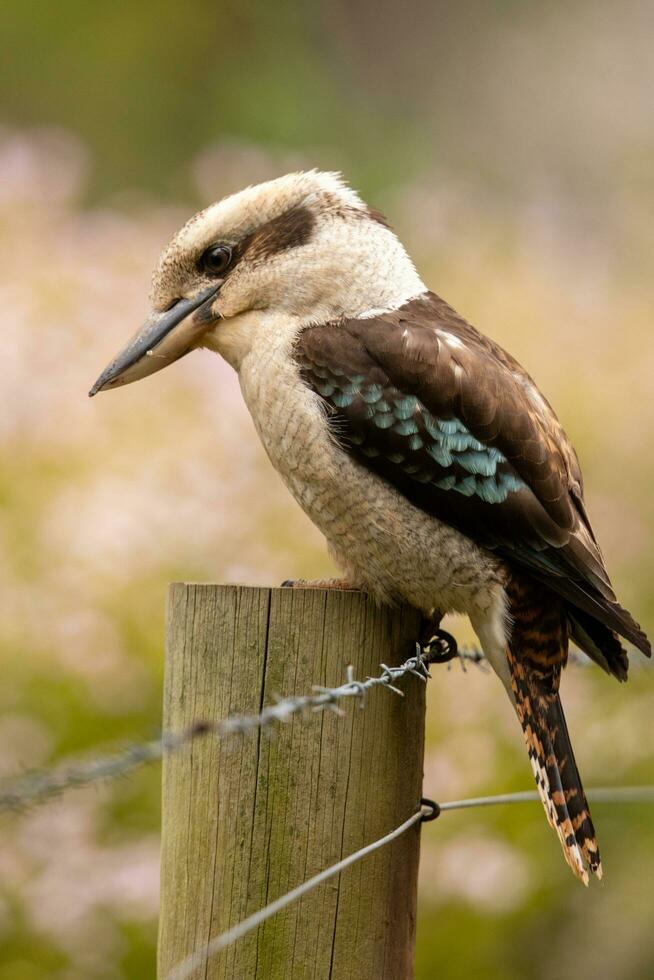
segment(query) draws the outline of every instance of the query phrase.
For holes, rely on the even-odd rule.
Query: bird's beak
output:
[[[189,299],[181,299],[170,309],[162,313],[153,313],[104,370],[88,394],[93,397],[97,392],[131,383],[158,371],[188,353],[199,339],[211,326],[215,318],[211,312],[211,304],[223,281],[201,291]]]

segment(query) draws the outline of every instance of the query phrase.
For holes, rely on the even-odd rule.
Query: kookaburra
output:
[[[153,276],[151,317],[101,375],[90,394],[145,378],[198,346],[220,353],[238,371],[242,393],[269,458],[302,508],[326,537],[331,554],[345,576],[333,585],[365,590],[384,602],[407,602],[429,616],[435,613],[465,613],[517,711],[545,812],[576,875],[587,883],[588,869],[601,877],[599,850],[557,692],[570,638],[609,674],[625,681],[629,664],[619,636],[650,656],[650,643],[630,614],[617,603],[586,511],[579,461],[556,415],[531,378],[511,355],[479,332],[425,286],[406,251],[385,220],[335,174],[312,171],[287,175],[228,197],[193,216],[164,249]]]

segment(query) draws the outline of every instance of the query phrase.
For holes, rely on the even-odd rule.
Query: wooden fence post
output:
[[[417,810],[421,796],[426,685],[411,676],[403,683],[404,699],[381,689],[368,694],[364,711],[357,700],[346,704],[344,717],[328,711],[312,716],[298,716],[273,731],[256,731],[220,742],[208,736],[163,762],[162,890],[158,965],[160,980],[181,960],[204,947],[210,939],[342,857],[387,833]],[[200,720],[216,721],[232,713],[257,712],[277,696],[310,693],[313,684],[336,686],[346,680],[346,665],[353,663],[357,679],[379,673],[379,663],[399,664],[410,655],[419,629],[419,615],[409,608],[379,608],[366,596],[352,592],[173,584],[169,596],[164,715],[165,731],[180,731]],[[396,841],[343,872],[220,953],[193,975],[208,980],[351,980],[410,980],[413,974],[419,834],[416,826]]]

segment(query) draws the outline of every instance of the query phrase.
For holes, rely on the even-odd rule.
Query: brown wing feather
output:
[[[517,361],[495,343],[477,331],[434,294],[427,293],[398,310],[369,318],[350,319],[305,329],[298,338],[296,355],[306,382],[322,395],[331,412],[337,438],[358,460],[394,484],[416,504],[503,554],[508,560],[526,568],[574,604],[648,653],[649,642],[633,619],[617,603],[583,504],[583,482],[577,457],[555,413]],[[455,458],[449,468],[435,461],[426,442],[433,420],[458,420],[481,445],[497,453],[497,476],[510,483],[513,492],[495,502],[471,494],[446,490],[445,474],[466,487],[460,464]],[[380,392],[378,405],[388,406],[389,415],[370,413],[370,392]],[[402,421],[399,405],[409,397],[416,401],[410,419]]]

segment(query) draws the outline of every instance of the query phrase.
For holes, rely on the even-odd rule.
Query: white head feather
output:
[[[404,247],[378,214],[370,210],[339,174],[311,171],[290,174],[246,189],[228,197],[196,214],[173,238],[161,256],[153,277],[152,299],[156,309],[164,309],[181,296],[189,296],[211,281],[203,275],[199,265],[203,252],[212,244],[223,243],[242,253],[226,277],[213,308],[223,319],[215,329],[216,334],[225,329],[225,321],[255,310],[286,314],[302,324],[322,322],[340,317],[368,315],[374,311],[394,309],[425,289]]]
[[[239,370],[247,353],[256,352],[265,359],[273,348],[287,353],[296,334],[308,325],[361,317],[396,309],[426,290],[409,256],[381,215],[368,207],[337,173],[308,172],[295,173],[246,189],[203,210],[190,219],[165,248],[154,272],[152,288],[153,312],[136,334],[124,345],[92,387],[90,394],[135,381],[157,371],[199,345],[215,349]]]

